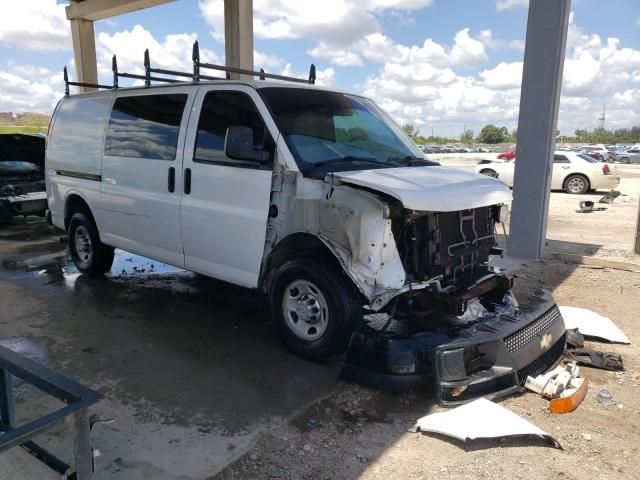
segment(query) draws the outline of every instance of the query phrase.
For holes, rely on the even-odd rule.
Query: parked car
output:
[[[614,161],[624,164],[636,163],[640,163],[640,148],[634,149],[632,148],[623,153],[619,153],[614,156]]]
[[[507,151],[500,153],[497,155],[497,159],[504,160],[514,160],[516,157],[516,151],[511,149]]]
[[[21,215],[44,215],[47,208],[45,188],[44,157],[45,153],[45,142],[44,137],[34,135],[14,134],[0,134],[0,217],[7,217]]]
[[[71,255],[79,272],[95,276],[110,271],[116,247],[267,294],[271,315],[285,343],[301,357],[323,362],[351,347],[375,356],[402,350],[402,356],[381,363],[385,380],[396,378],[405,385],[434,385],[439,402],[465,401],[481,395],[511,393],[530,376],[544,371],[561,357],[565,344],[565,326],[551,296],[540,291],[530,307],[518,309],[510,290],[513,279],[488,267],[489,254],[497,254],[494,223],[505,221],[511,191],[501,183],[473,172],[439,166],[426,160],[410,138],[369,99],[316,87],[263,81],[217,81],[125,88],[63,97],[54,112],[46,155],[47,191],[53,224],[67,231]],[[393,346],[372,354],[372,326],[363,327],[364,314],[377,312],[398,318],[407,328],[404,338],[378,334],[376,346],[393,340]],[[473,320],[456,323],[465,314]]]
[[[612,161],[614,154],[605,147],[601,145],[597,145],[595,146],[585,146],[584,151],[585,153],[602,162]]]
[[[619,185],[620,179],[616,167],[601,163],[586,154],[562,151],[556,151],[554,155],[551,185],[551,190],[564,190],[568,193],[575,194],[584,194],[590,190],[611,189]],[[498,179],[513,189],[515,162],[484,160],[476,166],[475,171]]]

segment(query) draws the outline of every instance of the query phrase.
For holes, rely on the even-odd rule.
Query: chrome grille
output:
[[[507,349],[510,353],[515,352],[537,338],[539,334],[549,329],[557,320],[560,316],[558,308],[554,305],[553,307],[540,317],[532,322],[506,337],[505,336],[504,342]]]

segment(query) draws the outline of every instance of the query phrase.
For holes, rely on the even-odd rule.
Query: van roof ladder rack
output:
[[[299,78],[268,73],[263,70],[257,71],[200,62],[199,45],[197,39],[194,43],[192,53],[193,69],[192,73],[151,67],[149,49],[144,50],[144,75],[119,72],[116,55],[112,56],[113,85],[108,85],[69,81],[66,65],[63,70],[65,85],[65,95],[70,95],[69,86],[76,86],[100,89],[119,89],[119,78],[126,78],[143,80],[146,87],[151,87],[151,81],[173,83],[180,83],[180,80],[151,74],[166,75],[176,77],[183,77],[197,83],[202,80],[217,80],[230,79],[230,73],[242,74],[257,77],[261,80],[270,79],[309,84],[315,84],[316,76],[315,64],[311,64],[308,79]],[[201,74],[201,68],[226,72],[225,78],[211,76]]]
[[[65,66],[63,70],[63,75],[65,83],[65,95],[70,95],[69,86],[75,86],[95,88],[112,89],[113,87],[111,86],[98,84],[94,84],[82,82],[73,82],[69,81],[68,76],[67,67]]]

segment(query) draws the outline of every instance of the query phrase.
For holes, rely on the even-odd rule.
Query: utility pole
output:
[[[603,130],[604,130],[605,126],[606,114],[606,103],[604,103],[603,106],[603,110],[600,117],[599,116],[600,125],[600,129]]]

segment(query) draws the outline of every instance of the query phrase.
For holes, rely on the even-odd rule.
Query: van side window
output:
[[[267,149],[273,151],[273,142],[251,98],[246,94],[241,92],[221,91],[211,91],[205,95],[199,120],[194,155],[194,162],[223,164],[233,166],[253,168],[257,168],[261,166],[255,162],[231,159],[224,154],[224,145],[227,128],[231,126],[244,126],[252,128],[254,136],[254,149]]]
[[[564,155],[555,154],[553,163],[571,163],[569,159]]]
[[[104,149],[106,155],[165,160],[174,160],[176,156],[177,145],[180,125],[187,98],[187,94],[164,94],[156,95],[121,97],[115,101],[110,117],[107,129]]]

